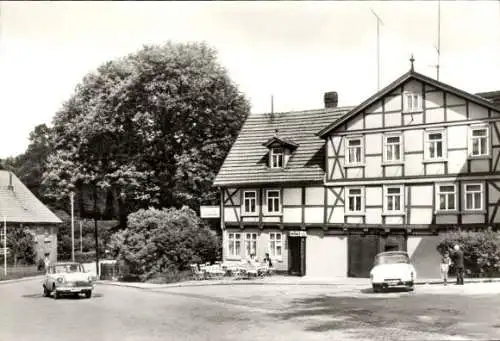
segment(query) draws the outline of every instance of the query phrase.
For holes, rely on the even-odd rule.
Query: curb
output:
[[[95,283],[102,285],[122,287],[133,288],[145,290],[163,289],[185,287],[219,286],[255,285],[266,286],[264,285],[273,286],[281,285],[296,286],[300,285],[307,286],[335,286],[339,287],[346,286],[364,286],[369,285],[369,281],[367,278],[367,283],[332,283],[324,282],[326,283],[316,282],[303,283],[297,282],[267,282],[245,281],[217,282],[191,283],[154,284],[149,284],[152,286],[143,286],[142,283],[135,283],[117,282],[100,280]],[[465,281],[464,284],[487,283],[500,282],[500,278],[493,278],[491,279],[482,279]],[[419,281],[414,284],[420,286],[427,285],[441,285],[444,283],[440,280],[430,280],[428,281]],[[454,280],[450,280],[449,283],[454,285]]]
[[[15,283],[39,279],[43,279],[44,277],[44,275],[39,275],[35,276],[32,276],[20,278],[7,280],[0,280],[0,285],[5,284]]]

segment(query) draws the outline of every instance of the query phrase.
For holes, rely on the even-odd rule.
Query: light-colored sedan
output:
[[[375,292],[379,292],[383,289],[390,287],[404,287],[411,291],[413,290],[417,275],[414,267],[411,263],[407,252],[401,251],[391,251],[389,252],[384,252],[380,253],[375,257],[375,261],[373,267],[370,272],[370,278],[374,293]]]
[[[88,273],[80,263],[68,262],[60,262],[49,266],[45,280],[43,282],[43,292],[45,297],[52,296],[57,299],[65,294],[78,295],[83,294],[88,298],[92,297],[92,292],[94,288],[94,284],[92,280],[92,276]]]

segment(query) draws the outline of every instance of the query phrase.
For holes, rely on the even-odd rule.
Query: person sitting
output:
[[[246,272],[248,277],[254,276],[257,277],[258,275],[258,270],[259,264],[257,261],[254,253],[252,253],[251,255],[250,253],[250,258],[247,259],[247,267]]]
[[[265,273],[269,275],[273,273],[272,272],[273,264],[271,259],[268,252],[267,254],[266,252],[265,257],[263,260],[263,262],[267,268]]]

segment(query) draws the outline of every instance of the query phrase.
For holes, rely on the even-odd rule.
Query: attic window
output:
[[[282,168],[283,166],[284,153],[283,148],[271,148],[270,157],[270,167],[273,168]]]
[[[415,92],[404,92],[404,112],[417,112],[422,110],[422,97],[421,93]]]

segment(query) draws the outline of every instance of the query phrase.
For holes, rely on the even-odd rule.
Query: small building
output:
[[[277,269],[299,275],[368,277],[375,254],[388,250],[407,250],[421,277],[439,277],[439,257],[436,247],[443,233],[459,229],[468,230],[499,229],[500,219],[500,109],[491,101],[415,72],[413,62],[410,70],[363,102],[353,107],[337,107],[337,93],[326,93],[324,109],[268,114],[250,114],[214,182],[221,192],[221,219],[224,261],[236,261],[255,253],[259,260],[269,253]]]
[[[50,262],[57,262],[57,233],[58,225],[63,222],[35,196],[13,173],[5,170],[0,170],[0,226],[3,233],[3,223],[5,218],[7,230],[15,228],[28,228],[32,233],[35,239],[36,245],[36,259],[44,259],[45,255],[49,257]]]

